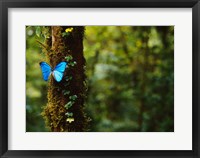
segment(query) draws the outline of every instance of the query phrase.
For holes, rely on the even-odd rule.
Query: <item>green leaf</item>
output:
[[[73,113],[72,112],[68,112],[64,114],[68,117],[73,117]]]
[[[67,118],[66,121],[70,123],[74,122],[74,118]]]
[[[66,91],[62,94],[67,95],[71,94],[70,93],[70,91]]]
[[[62,35],[62,37],[68,36],[70,34],[66,32],[63,32]]]
[[[76,61],[71,61],[71,63],[70,61],[68,65],[73,66],[75,66],[77,64]]]
[[[36,28],[36,34],[39,38],[41,34],[41,28],[42,27],[38,26]]]
[[[68,109],[71,107],[73,107],[71,106],[75,103],[73,101],[69,101],[66,105],[65,103],[65,108]]]
[[[72,95],[74,96],[70,96],[69,99],[74,101],[78,98],[77,95]]]
[[[66,61],[68,61],[68,62],[74,58],[70,55],[69,55],[65,57]]]

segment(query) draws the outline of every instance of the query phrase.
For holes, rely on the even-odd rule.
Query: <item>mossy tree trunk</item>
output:
[[[63,78],[61,82],[57,82],[52,76],[49,78],[48,91],[47,97],[48,101],[47,105],[44,109],[43,113],[47,126],[50,127],[51,131],[58,132],[64,131],[70,132],[77,131],[81,132],[82,131],[87,131],[88,118],[86,116],[84,112],[84,106],[85,84],[85,76],[84,72],[85,60],[83,54],[83,45],[84,27],[80,26],[73,27],[57,26],[53,26],[50,28],[51,34],[51,38],[46,41],[46,45],[50,48],[50,50],[47,55],[47,59],[51,66],[54,67],[61,61],[66,61],[66,57],[72,56],[72,60],[68,61],[68,65],[65,71]],[[63,36],[63,34],[67,28],[73,29],[68,32]],[[74,65],[70,65],[70,63],[74,63]],[[71,106],[65,106],[69,104]]]

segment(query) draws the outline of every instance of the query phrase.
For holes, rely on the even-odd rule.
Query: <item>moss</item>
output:
[[[59,62],[67,60],[64,57],[71,55],[73,59],[77,63],[74,67],[70,66],[65,70],[64,76],[62,81],[58,83],[51,76],[48,86],[48,94],[47,96],[48,102],[42,113],[43,118],[44,117],[46,124],[51,130],[56,132],[59,131],[87,131],[88,127],[88,118],[84,112],[84,96],[86,88],[84,84],[86,76],[84,72],[85,60],[83,54],[83,44],[82,42],[84,34],[84,27],[73,27],[73,31],[66,36],[62,38],[62,34],[64,30],[71,27],[65,27],[53,26],[51,29],[52,38],[50,43],[49,37],[45,44],[47,44],[50,50],[47,54],[47,59],[52,67],[55,67]],[[64,106],[71,101],[69,97],[75,95],[78,97],[73,101],[73,104],[69,109]],[[67,121],[68,117],[66,113],[73,113],[74,122]],[[69,78],[69,76],[73,76],[71,80],[66,79],[66,77]]]

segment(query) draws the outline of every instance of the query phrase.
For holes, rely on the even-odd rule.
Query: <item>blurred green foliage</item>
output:
[[[37,27],[27,27],[26,30],[26,131],[30,132],[35,131],[39,131],[37,132],[44,131],[48,131],[46,130],[44,121],[41,115],[42,109],[42,107],[46,105],[47,99],[47,84],[46,82],[42,80],[42,75],[40,70],[39,63],[40,62],[44,60],[45,56],[42,52],[40,46],[37,42],[37,40],[41,40],[35,35],[36,33]]]
[[[86,59],[87,91],[85,104],[88,115],[92,118],[90,131],[109,132],[117,131],[124,132],[129,132],[133,131],[169,132],[174,131],[174,26],[86,26],[84,44],[84,54]],[[45,127],[43,118],[41,117],[42,107],[46,105],[47,82],[43,81],[39,65],[39,62],[45,60],[45,55],[36,40],[44,40],[40,37],[38,37],[39,31],[37,27],[26,27],[27,34],[26,43],[26,110],[26,127],[27,131],[48,131]]]

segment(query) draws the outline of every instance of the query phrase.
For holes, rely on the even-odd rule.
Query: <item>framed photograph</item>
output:
[[[174,157],[189,158],[200,158],[199,118],[200,112],[198,96],[199,92],[199,45],[200,33],[199,29],[200,5],[199,0],[188,0],[178,1],[162,0],[158,1],[152,0],[129,0],[125,2],[121,0],[95,1],[82,0],[72,1],[67,0],[53,1],[4,0],[0,2],[1,31],[0,58],[1,78],[0,103],[0,154],[2,158],[21,157],[98,157],[136,157],[144,158],[157,157],[170,158]]]

